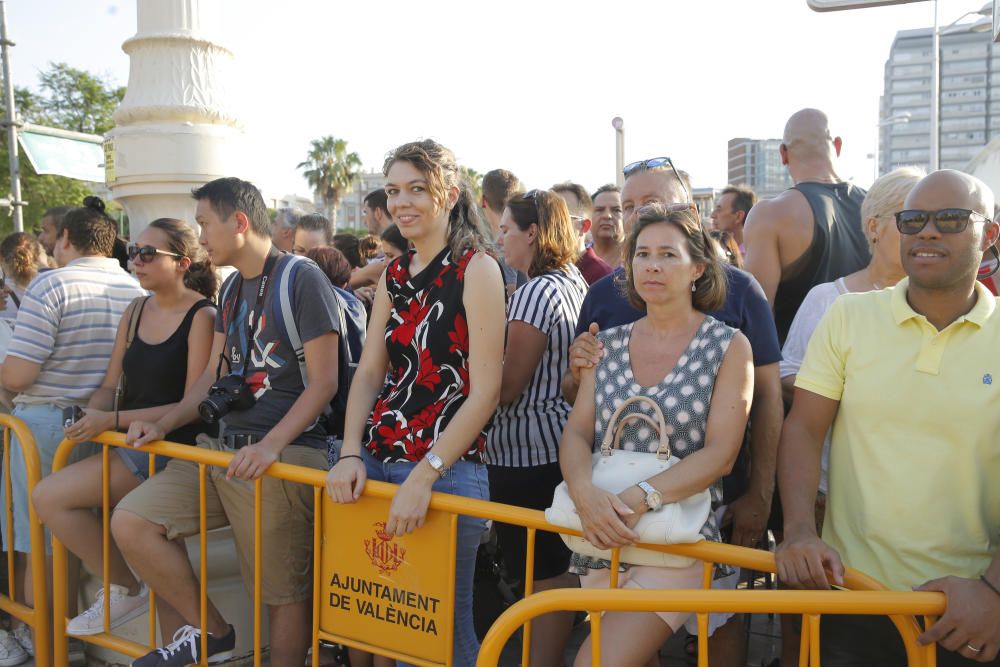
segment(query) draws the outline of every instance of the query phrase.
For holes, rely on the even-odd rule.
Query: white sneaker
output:
[[[128,587],[111,584],[109,588],[110,600],[110,629],[114,629],[146,612],[148,605],[148,588],[143,584],[139,593],[134,596],[128,595]],[[92,606],[81,614],[69,621],[66,632],[71,635],[91,635],[100,633],[104,631],[104,591],[103,587],[98,590],[96,600]]]
[[[0,667],[12,667],[27,661],[30,657],[21,645],[10,632],[0,629]]]
[[[33,641],[31,629],[25,623],[18,623],[11,634],[14,638],[28,655],[33,657],[34,655]]]

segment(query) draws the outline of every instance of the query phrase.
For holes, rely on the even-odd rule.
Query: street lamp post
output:
[[[993,8],[992,0],[983,5],[979,10],[967,12],[943,28],[938,27],[938,0],[933,0],[934,10],[934,16],[932,36],[932,72],[931,91],[929,171],[935,171],[939,168],[940,152],[940,131],[939,127],[940,105],[940,71],[941,67],[940,36],[965,18],[972,15],[987,16],[992,16]]]
[[[619,188],[623,188],[624,178],[623,172],[624,166],[624,139],[623,118],[615,116],[612,121],[612,125],[616,133],[616,184]]]
[[[876,125],[878,133],[874,152],[872,156],[874,160],[874,180],[878,178],[880,174],[879,158],[881,137],[881,128],[892,125],[909,123],[911,119],[911,112],[905,111],[898,114],[882,119]]]

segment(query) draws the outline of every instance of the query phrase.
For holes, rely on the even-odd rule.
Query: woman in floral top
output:
[[[402,145],[388,156],[384,169],[389,210],[400,231],[415,248],[391,263],[379,283],[373,305],[366,344],[350,390],[342,452],[327,478],[328,493],[335,502],[349,503],[359,499],[367,477],[400,485],[385,523],[388,534],[406,535],[423,525],[432,490],[488,500],[488,476],[482,459],[486,433],[500,393],[505,325],[504,285],[498,262],[483,251],[489,242],[467,191],[459,186],[458,167],[451,151],[430,140]],[[479,647],[472,621],[472,588],[476,553],[485,521],[465,516],[459,518],[456,580],[454,665],[475,665]]]

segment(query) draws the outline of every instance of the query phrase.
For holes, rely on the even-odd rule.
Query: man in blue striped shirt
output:
[[[91,395],[104,379],[121,315],[132,300],[145,293],[134,278],[123,270],[111,255],[117,227],[103,212],[103,201],[88,197],[85,206],[69,211],[58,224],[54,255],[61,268],[41,273],[30,283],[19,309],[12,339],[0,370],[0,382],[9,392],[16,393],[14,415],[25,422],[34,435],[40,457],[43,477],[50,473],[53,456],[64,436],[62,408],[86,405]],[[12,437],[11,470],[14,525],[14,551],[30,552],[28,528],[28,497],[23,453],[16,437]],[[5,525],[3,535],[4,549],[11,552]],[[28,571],[25,581],[30,589],[31,575]],[[46,535],[46,552],[50,549]]]

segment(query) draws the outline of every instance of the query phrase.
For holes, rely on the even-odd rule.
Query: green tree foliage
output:
[[[112,113],[123,98],[125,90],[106,79],[62,63],[52,63],[46,70],[40,73],[36,90],[15,87],[15,104],[18,115],[23,122],[93,134],[104,134],[113,127]],[[22,198],[30,204],[23,209],[24,229],[29,231],[38,226],[45,209],[61,205],[81,205],[84,197],[93,192],[89,183],[59,176],[36,175],[22,150],[19,154]],[[1,168],[0,173],[0,194],[5,195],[11,191],[9,168]],[[6,164],[8,160],[7,135],[0,132],[0,163]],[[12,217],[0,215],[0,233],[9,233],[13,227]],[[0,102],[0,113],[6,115],[6,110]]]
[[[482,198],[482,175],[472,168],[463,165],[459,165],[459,173],[460,177],[468,187],[474,202],[478,205]]]
[[[297,168],[302,169],[308,183],[323,200],[327,215],[336,229],[336,209],[344,195],[352,191],[354,183],[361,173],[362,161],[356,152],[347,153],[347,141],[329,136],[311,142],[311,147],[306,160],[298,164]]]

